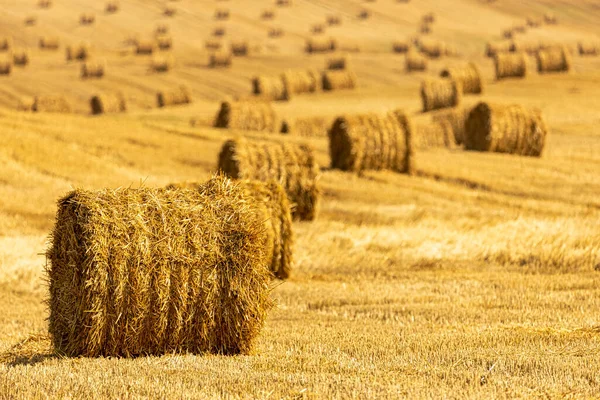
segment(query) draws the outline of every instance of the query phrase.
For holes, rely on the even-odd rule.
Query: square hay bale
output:
[[[252,93],[264,100],[277,101],[288,101],[291,99],[292,95],[287,89],[282,76],[257,76],[252,79]]]
[[[340,90],[355,89],[357,85],[357,76],[353,71],[349,70],[330,70],[322,72],[322,84],[323,90],[327,91]]]
[[[30,55],[28,50],[26,49],[15,49],[13,52],[13,65],[23,67],[29,64],[30,60]]]
[[[251,131],[276,132],[279,126],[277,114],[269,102],[261,101],[240,101],[234,102],[224,101],[222,104],[215,118],[213,126],[217,128],[221,128],[237,130],[247,130]]]
[[[60,42],[58,38],[54,37],[44,36],[45,37],[40,37],[38,44],[40,49],[53,51],[58,50],[60,46]]]
[[[90,100],[91,114],[95,115],[111,113],[119,113],[127,111],[127,107],[126,100],[122,93],[118,92],[114,93],[101,93],[93,96]]]
[[[219,68],[230,67],[232,64],[233,56],[231,51],[217,51],[210,54],[209,61],[209,66],[212,68]]]
[[[569,52],[566,47],[562,46],[552,47],[544,49],[540,49],[537,53],[536,57],[538,73],[543,74],[561,72],[569,72],[572,68],[572,60]]]
[[[65,113],[72,113],[72,108],[70,104],[66,98],[62,95],[41,95],[34,97],[33,103],[31,108],[33,112],[42,112]]]
[[[548,129],[540,110],[526,108],[520,105],[504,105],[481,102],[471,110],[466,122],[465,148],[469,150],[505,153],[537,157],[541,156],[544,147]]]
[[[483,93],[483,82],[480,71],[476,64],[470,61],[467,66],[447,68],[441,71],[440,77],[449,78],[459,81],[463,89],[463,94],[479,94]]]
[[[374,113],[342,116],[335,120],[329,131],[329,149],[331,161],[331,168],[354,172],[359,172],[365,170],[389,170],[397,172],[410,174],[413,168],[413,153],[411,140],[413,129],[410,119],[404,112],[398,110],[384,115]]]
[[[441,79],[427,78],[422,81],[421,90],[421,95],[423,107],[423,112],[426,112],[443,108],[454,107],[460,104],[462,100],[463,90],[460,82],[454,79]]]
[[[192,101],[191,92],[186,86],[182,85],[175,89],[163,91],[157,93],[157,104],[159,108],[186,104],[190,104]]]
[[[314,93],[321,90],[321,79],[319,74],[316,70],[287,70],[282,74],[282,78],[285,88],[286,95],[288,96],[305,93]]]
[[[296,145],[288,143],[256,142],[240,138],[235,140],[229,140],[223,146],[219,155],[218,169],[233,179],[251,179],[263,181],[275,180],[283,186],[292,205],[292,215],[294,219],[309,221],[315,220],[318,212],[321,194],[318,182],[320,170],[316,162],[312,148],[306,145]]]
[[[75,357],[80,356],[93,357],[104,356],[127,357],[181,353],[250,354],[272,304],[270,283],[272,275],[270,271],[269,237],[264,220],[264,205],[260,205],[237,184],[217,176],[196,190],[138,189],[122,189],[93,191],[75,190],[59,200],[56,220],[47,254],[49,265],[47,270],[50,292],[49,306],[50,310],[49,329],[55,349],[60,353]]]
[[[509,78],[524,78],[527,74],[527,63],[525,53],[497,53],[494,58],[495,71],[497,80]]]
[[[99,79],[105,77],[106,67],[106,60],[100,61],[89,61],[82,64],[81,69],[81,75],[80,75],[82,79],[90,79],[94,78]]]
[[[405,68],[407,72],[411,72],[426,71],[428,66],[428,61],[426,57],[416,51],[410,51],[406,52],[405,63]]]

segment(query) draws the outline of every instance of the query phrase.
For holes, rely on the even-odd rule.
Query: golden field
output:
[[[578,41],[599,39],[600,6],[593,0],[498,0],[494,2],[471,0],[374,1],[296,0],[291,7],[276,7],[273,1],[162,1],[122,0],[118,14],[104,14],[104,2],[56,0],[50,9],[40,9],[33,0],[0,0],[0,35],[12,35],[16,46],[31,48],[31,64],[0,79],[0,398],[600,398],[600,58],[573,56],[573,71],[567,74],[537,75],[533,58],[528,78],[495,82],[492,61],[484,57],[485,42],[499,40],[502,31],[532,16],[557,15],[559,24],[528,30],[523,39],[556,41],[575,47]],[[322,207],[315,222],[295,222],[296,247],[293,277],[273,286],[277,307],[271,312],[252,356],[176,355],[130,359],[100,358],[65,358],[54,355],[47,334],[47,289],[44,272],[47,237],[54,223],[57,199],[73,188],[159,187],[178,181],[203,181],[213,174],[222,142],[237,136],[312,144],[321,167]],[[209,127],[221,100],[250,94],[250,79],[257,74],[276,74],[288,68],[323,68],[328,55],[306,55],[302,48],[312,26],[331,14],[342,15],[342,26],[325,28],[342,43],[357,44],[362,51],[350,55],[359,86],[356,90],[301,95],[273,106],[283,117],[328,116],[401,108],[418,121],[423,120],[419,95],[421,78],[437,75],[444,67],[474,60],[483,72],[485,87],[483,96],[465,96],[466,105],[485,101],[540,107],[551,130],[541,158],[441,149],[416,151],[415,173],[410,176],[381,171],[366,171],[358,175],[329,169],[328,139],[230,131]],[[391,52],[392,41],[415,34],[422,14],[436,12],[432,36],[453,44],[461,56],[430,61],[429,72],[406,74],[403,56]],[[176,66],[165,75],[149,72],[150,57],[132,55],[126,40],[134,36],[150,37],[158,23],[170,25]],[[248,38],[254,50],[249,57],[235,58],[231,69],[210,69],[204,45],[216,26],[226,26],[225,40]],[[107,61],[106,77],[99,80],[79,80],[79,63],[66,63],[63,46],[89,40],[95,54]],[[15,111],[23,97],[61,93],[74,105],[74,114],[38,114]],[[96,91],[123,91],[130,110],[124,114],[90,117],[88,100]],[[155,93],[182,84],[191,87],[193,104],[157,110]],[[36,50],[39,35],[59,36],[62,47],[58,52]],[[86,11],[97,15],[94,25],[80,26],[78,17]],[[229,21],[214,21],[216,8],[229,8]],[[258,18],[267,7],[277,12],[273,22]],[[285,30],[282,38],[267,37],[272,26]],[[162,16],[165,4],[178,10],[173,17]],[[26,27],[23,22],[30,15],[37,16],[37,25]],[[362,9],[371,9],[369,20],[355,18]]]

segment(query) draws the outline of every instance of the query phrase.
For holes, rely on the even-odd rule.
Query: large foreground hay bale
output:
[[[13,62],[15,66],[25,66],[29,64],[30,58],[29,51],[26,49],[15,49],[13,52]]]
[[[10,75],[12,71],[12,64],[11,60],[0,60],[0,75]]]
[[[581,56],[596,56],[600,54],[600,44],[591,42],[584,42],[582,41],[578,43],[578,51]]]
[[[461,103],[463,90],[461,83],[453,79],[434,79],[428,78],[423,80],[421,87],[421,95],[423,107],[423,112],[450,107],[455,107]]]
[[[288,92],[282,76],[258,76],[252,79],[253,94],[265,100],[280,101],[285,101],[290,100],[292,94]]]
[[[239,180],[238,184],[247,196],[255,200],[257,206],[263,206],[265,226],[268,235],[267,254],[271,254],[270,270],[275,277],[282,280],[289,278],[293,264],[293,253],[294,237],[293,233],[291,207],[284,188],[274,180],[264,182],[253,180]],[[185,182],[168,185],[166,189],[189,189],[202,190],[204,184]]]
[[[337,46],[336,40],[332,38],[320,37],[312,37],[306,40],[306,45],[305,49],[307,53],[326,53],[335,51]]]
[[[295,145],[291,144],[250,142],[242,138],[234,140],[229,140],[223,146],[219,156],[218,168],[227,175],[236,179],[254,179],[262,181],[275,180],[283,186],[292,205],[292,214],[295,219],[306,220],[314,220],[317,215],[320,199],[320,190],[318,183],[320,172],[311,147],[304,145]]]
[[[322,84],[323,90],[328,91],[336,90],[353,89],[357,86],[357,78],[354,72],[349,70],[331,70],[327,71],[324,71],[322,75]]]
[[[349,66],[350,65],[349,60],[347,56],[337,56],[335,57],[329,58],[326,62],[326,69],[331,70],[345,70],[350,69]]]
[[[209,66],[212,68],[218,68],[229,67],[231,66],[233,57],[231,51],[217,51],[210,54],[209,61]]]
[[[126,102],[125,98],[122,93],[118,92],[116,93],[104,93],[98,94],[92,97],[90,101],[91,114],[96,115],[100,114],[125,112],[127,109]]]
[[[433,113],[432,118],[433,122],[450,124],[454,136],[454,140],[457,145],[462,145],[464,142],[466,120],[470,111],[470,108],[460,107],[456,107],[449,109],[442,109]]]
[[[442,77],[454,79],[460,83],[463,89],[463,94],[481,94],[483,91],[483,83],[479,69],[476,64],[471,62],[467,66],[447,68],[442,71],[440,76]]]
[[[188,104],[192,102],[192,99],[190,91],[186,86],[181,85],[176,89],[164,91],[157,93],[157,103],[158,107],[164,107],[177,105]]]
[[[421,54],[415,51],[410,51],[406,53],[405,60],[405,67],[407,72],[422,71],[426,71],[428,63],[427,58]]]
[[[104,77],[106,68],[106,61],[89,61],[82,64],[81,69],[81,78],[84,79],[96,78],[100,78]]]
[[[288,134],[293,136],[310,137],[326,137],[333,122],[333,117],[328,117],[317,116],[315,117],[306,117],[293,119],[289,119],[282,121],[280,132],[283,134]]]
[[[158,355],[176,352],[232,354],[247,354],[251,351],[272,303],[269,284],[272,275],[269,270],[272,254],[268,254],[269,240],[260,206],[237,184],[223,178],[215,178],[196,190],[124,189],[93,191],[78,190],[70,193],[59,201],[56,221],[47,255],[49,262],[50,309],[49,330],[56,350],[69,356],[119,356]]]
[[[425,123],[415,125],[414,132],[412,139],[412,145],[414,149],[443,148],[451,148],[455,147],[455,140],[453,130],[449,122],[445,121]]]
[[[321,80],[318,72],[311,70],[287,70],[282,75],[282,80],[284,84],[287,95],[292,95],[304,93],[315,93],[321,89]]]
[[[0,37],[0,52],[10,51],[13,46],[13,41],[12,37]]]
[[[512,43],[508,41],[505,41],[501,42],[488,42],[486,46],[486,56],[492,58],[496,56],[496,54],[501,53],[507,53],[512,51]]]
[[[497,80],[514,77],[524,78],[527,73],[527,61],[524,53],[497,53],[494,58],[496,77]]]
[[[35,96],[32,106],[32,111],[37,112],[49,112],[64,113],[68,113],[72,112],[71,106],[65,97],[61,95],[46,95],[42,96]]]
[[[65,55],[67,61],[71,61],[75,60],[79,61],[83,61],[88,59],[90,55],[90,45],[87,43],[82,43],[75,45],[67,46]]]
[[[535,109],[528,109],[519,105],[494,105],[482,102],[472,109],[466,122],[465,148],[469,150],[506,153],[539,157],[543,150],[548,130],[540,111]]]
[[[572,62],[571,57],[566,47],[554,47],[546,49],[539,50],[536,57],[537,65],[537,69],[539,73],[569,72],[572,67]]]
[[[406,114],[400,111],[394,111],[386,115],[366,114],[340,117],[335,120],[329,132],[329,148],[332,168],[348,171],[379,170],[386,169],[402,173],[410,173],[412,169],[413,157],[411,140],[412,134],[412,125]]]
[[[60,46],[60,42],[58,38],[57,37],[53,37],[43,36],[45,37],[40,37],[38,44],[39,44],[39,48],[43,50],[58,50]]]
[[[278,122],[277,115],[270,103],[258,101],[244,101],[232,102],[224,101],[221,106],[216,116],[213,126],[217,128],[225,128],[239,130],[261,131],[270,132],[276,132],[279,127]]]

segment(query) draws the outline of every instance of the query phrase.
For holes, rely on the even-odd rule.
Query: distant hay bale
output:
[[[222,27],[218,27],[214,28],[213,32],[213,36],[217,37],[221,37],[225,35],[226,33],[226,28],[221,26]]]
[[[447,55],[447,47],[445,43],[441,41],[432,39],[420,38],[418,42],[418,46],[420,51],[426,55],[431,58],[438,58]]]
[[[432,121],[438,123],[448,123],[452,130],[454,137],[454,142],[458,145],[462,145],[464,142],[466,120],[470,111],[470,108],[460,107],[454,107],[456,108],[442,109],[433,113],[432,117]]]
[[[29,51],[26,49],[15,49],[13,52],[13,62],[15,66],[25,66],[29,64],[30,58]]]
[[[21,97],[18,104],[16,108],[19,111],[32,112],[33,110],[34,103],[35,99],[33,97],[25,96],[26,97]]]
[[[497,80],[514,77],[523,78],[527,75],[527,61],[524,53],[497,53],[494,58],[496,77]]]
[[[548,130],[540,111],[535,109],[528,109],[520,105],[498,105],[482,102],[472,109],[466,122],[465,148],[469,150],[506,153],[539,157],[543,150]]]
[[[12,62],[9,60],[0,60],[0,75],[10,75],[12,71]]]
[[[572,62],[571,57],[566,47],[556,47],[538,51],[536,59],[537,63],[537,69],[539,73],[569,72],[572,67]]]
[[[364,20],[368,19],[371,15],[371,13],[369,10],[365,9],[364,9],[360,11],[357,16],[358,19]]]
[[[157,47],[157,43],[153,40],[137,40],[135,50],[137,55],[150,55],[154,53],[156,51]]]
[[[220,50],[222,47],[222,42],[221,42],[217,40],[207,40],[205,43],[205,48],[208,50]]]
[[[269,102],[261,101],[242,101],[232,102],[224,101],[222,104],[215,118],[213,126],[217,128],[223,128],[237,130],[262,131],[265,132],[277,132],[278,127],[278,119],[275,111]]]
[[[156,43],[156,47],[157,46],[159,50],[168,50],[172,49],[173,43],[172,37],[168,35],[162,34],[160,35],[156,35],[155,39]]]
[[[171,17],[175,15],[177,13],[177,9],[173,7],[167,6],[166,6],[163,11],[163,15],[167,17]]]
[[[328,91],[350,89],[356,88],[357,84],[357,79],[356,75],[353,71],[349,70],[330,70],[322,72],[322,84],[323,90]]]
[[[230,11],[227,9],[217,9],[215,12],[214,18],[217,20],[228,20],[230,17]]]
[[[187,87],[182,85],[177,88],[178,89],[163,91],[157,93],[157,104],[160,108],[191,103],[192,101],[191,93]]]
[[[261,19],[266,20],[273,20],[275,17],[275,13],[273,10],[267,9],[268,10],[263,10],[263,12],[261,14]]]
[[[536,55],[540,47],[540,43],[537,41],[512,41],[510,48],[510,52],[523,52],[530,55]]]
[[[436,16],[434,12],[430,12],[423,15],[421,20],[425,23],[434,23],[436,18]]]
[[[119,11],[120,6],[119,2],[115,1],[110,1],[106,3],[105,8],[105,12],[108,13],[115,13]]]
[[[81,25],[90,25],[94,23],[95,21],[95,14],[85,13],[80,15],[79,21]]]
[[[536,17],[528,17],[526,20],[527,27],[528,26],[533,28],[540,27],[542,24],[542,18]]]
[[[268,36],[272,38],[278,38],[283,36],[284,34],[284,32],[282,28],[278,27],[271,27],[268,32]]]
[[[443,148],[455,148],[455,139],[451,124],[446,121],[436,121],[428,123],[415,125],[414,132],[412,139],[412,145],[414,149]]]
[[[241,138],[234,140],[229,140],[223,146],[219,155],[218,169],[233,179],[253,179],[263,181],[275,180],[283,186],[292,206],[292,215],[294,219],[310,221],[315,219],[318,212],[321,194],[318,182],[320,170],[315,160],[312,148],[306,145],[296,145],[288,143],[252,142]]]
[[[332,52],[336,50],[336,42],[333,38],[317,37],[314,37],[307,39],[305,49],[307,53],[325,53]]]
[[[558,24],[558,21],[557,16],[551,13],[546,13],[544,16],[544,22],[549,25],[554,25]]]
[[[525,25],[516,25],[511,29],[516,33],[526,33],[527,29],[527,26]]]
[[[151,67],[152,71],[158,73],[162,73],[170,71],[175,66],[175,61],[173,55],[170,54],[165,56],[161,55],[152,57]]]
[[[88,43],[79,43],[81,44],[66,47],[66,60],[69,61],[77,60],[78,61],[84,61],[88,59],[90,55],[90,47]]]
[[[248,41],[243,40],[239,40],[237,41],[232,41],[231,44],[231,52],[234,56],[241,57],[248,56],[249,54],[249,46]]]
[[[3,52],[11,50],[13,46],[13,41],[12,37],[0,37],[0,52]]]
[[[512,39],[514,36],[515,31],[511,28],[504,30],[502,35],[504,39]]]
[[[349,60],[347,56],[338,56],[327,59],[326,64],[326,69],[329,70],[343,70],[350,69],[349,66]]]
[[[398,53],[402,53],[402,54],[406,53],[410,50],[411,46],[409,42],[406,40],[396,40],[392,45],[393,52]]]
[[[60,46],[60,42],[58,38],[56,37],[50,37],[44,36],[39,39],[39,48],[43,50],[58,50]]]
[[[24,22],[26,26],[32,26],[36,25],[37,21],[37,17],[35,16],[29,16],[25,18]]]
[[[82,64],[81,69],[81,78],[84,79],[96,78],[100,78],[104,77],[106,68],[106,61],[89,61]]]
[[[128,357],[180,353],[204,354],[211,353],[230,355],[250,353],[273,303],[270,298],[272,274],[269,270],[273,256],[269,234],[265,228],[265,208],[243,190],[240,185],[219,176],[195,190],[139,189],[128,188],[96,191],[75,190],[59,200],[56,220],[47,254],[50,297],[49,331],[56,351],[69,356],[97,357],[102,356]]]
[[[327,25],[332,26],[338,26],[342,24],[342,20],[340,16],[338,15],[328,15],[326,19],[326,21]]]
[[[233,57],[231,51],[217,51],[210,54],[209,59],[209,65],[211,68],[228,67],[232,66],[232,61]]]
[[[46,9],[51,8],[53,3],[52,0],[39,0],[38,3],[38,7]]]
[[[287,70],[282,74],[282,78],[287,96],[304,93],[313,93],[318,92],[321,88],[321,81],[319,73],[313,70]]]
[[[511,42],[506,41],[504,42],[488,42],[486,46],[486,56],[491,58],[495,57],[496,54],[501,53],[506,53],[511,52],[512,44]]]
[[[419,53],[415,51],[410,51],[406,53],[405,62],[405,68],[407,72],[422,71],[426,71],[427,69],[428,61],[426,57]]]
[[[258,76],[252,79],[252,93],[264,100],[281,101],[285,101],[290,100],[291,94],[287,90],[284,82],[282,76]]]
[[[119,92],[115,93],[103,93],[95,95],[90,99],[91,114],[96,115],[110,113],[118,113],[125,112],[127,109],[126,100],[122,93]]]
[[[483,91],[483,83],[479,69],[476,64],[471,62],[467,66],[461,67],[446,68],[441,72],[440,77],[449,78],[456,80],[461,83],[464,94],[481,94]]]
[[[168,25],[160,24],[156,26],[155,31],[155,35],[159,36],[162,35],[166,35],[169,33],[169,29],[170,30]]]
[[[280,7],[288,7],[292,5],[292,0],[276,0],[276,5]]]
[[[291,207],[284,188],[274,180],[264,182],[253,180],[240,180],[236,182],[248,197],[254,200],[256,204],[264,213],[265,226],[268,237],[266,250],[271,256],[270,270],[275,277],[283,280],[289,278],[292,270],[294,238],[292,222]],[[184,189],[191,189],[195,190],[202,189],[204,184],[186,182],[167,185],[167,189],[171,190]]]
[[[461,103],[463,90],[461,83],[453,79],[437,79],[427,78],[423,80],[421,87],[421,95],[423,107],[423,112],[426,112],[443,108],[454,107]]]
[[[582,56],[596,56],[600,54],[600,44],[598,43],[588,42],[584,42],[582,41],[578,43],[578,53]]]
[[[43,96],[35,96],[32,106],[32,111],[37,112],[72,113],[72,107],[64,96],[60,95],[45,95]]]
[[[311,33],[316,34],[323,34],[325,31],[325,26],[322,24],[314,24],[311,28]]]
[[[317,117],[306,117],[293,119],[289,119],[282,121],[280,133],[293,136],[306,137],[327,137],[327,133],[333,122],[333,118],[331,117],[315,116]]]
[[[424,34],[430,34],[432,31],[431,25],[427,23],[422,23],[419,27],[419,33]]]
[[[399,110],[385,115],[371,114],[364,114],[338,117],[334,122],[329,132],[329,149],[331,161],[331,168],[356,172],[367,170],[390,170],[401,173],[411,173],[413,160],[412,141],[412,124],[407,115]]]

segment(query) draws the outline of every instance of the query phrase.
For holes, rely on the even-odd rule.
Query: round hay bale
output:
[[[511,41],[510,51],[518,53],[523,52],[529,55],[536,55],[541,46],[539,41],[534,41],[529,40],[529,41]]]
[[[25,66],[29,64],[30,58],[29,51],[26,49],[15,49],[13,52],[13,62],[15,66]]]
[[[90,101],[91,114],[96,115],[110,113],[118,113],[125,112],[127,109],[126,100],[122,93],[118,92],[116,93],[104,93],[98,94],[92,97]]]
[[[560,72],[569,72],[572,67],[572,62],[571,57],[566,47],[557,47],[539,50],[536,57],[537,65],[537,69],[540,74]]]
[[[461,103],[463,90],[461,83],[453,79],[435,79],[427,78],[423,80],[421,87],[421,95],[423,107],[423,112],[426,112],[443,108],[454,107]]]
[[[231,53],[235,56],[240,57],[244,57],[249,55],[249,46],[250,48],[248,41],[243,40],[240,40],[236,41],[232,41],[231,44]]]
[[[321,80],[318,72],[311,70],[287,70],[282,75],[282,80],[284,84],[286,95],[292,95],[304,93],[314,93],[320,90],[321,86]]]
[[[549,12],[544,15],[544,22],[549,25],[554,25],[558,24],[558,20],[555,14],[549,13]]]
[[[159,50],[168,50],[172,49],[173,45],[173,41],[171,36],[166,34],[160,34],[155,36],[156,45]]]
[[[33,26],[37,24],[37,17],[35,16],[29,16],[25,18],[24,23],[27,26]]]
[[[89,25],[94,24],[95,20],[95,15],[93,14],[85,13],[80,15],[79,21],[81,25]]]
[[[291,97],[291,93],[288,92],[282,76],[276,76],[272,77],[264,76],[259,76],[252,79],[253,94],[265,100],[280,101],[288,101]]]
[[[511,28],[504,30],[502,36],[506,39],[513,39],[514,35],[515,35],[515,31]]]
[[[205,48],[208,50],[216,51],[221,49],[222,47],[222,42],[221,42],[217,40],[207,40],[205,43]]]
[[[426,71],[428,63],[427,58],[415,51],[410,51],[406,53],[405,62],[405,67],[407,72]]]
[[[260,205],[237,184],[217,176],[197,190],[125,189],[94,191],[76,190],[59,200],[56,221],[47,253],[50,296],[49,330],[56,350],[66,355],[91,357],[106,356],[127,357],[181,353],[212,353],[229,355],[250,353],[272,305],[270,284],[272,275],[270,271],[269,236],[264,223],[264,205]]]
[[[337,46],[336,42],[333,38],[317,37],[312,37],[307,39],[305,48],[306,52],[311,54],[316,53],[326,53],[335,51]]]
[[[454,136],[454,142],[458,145],[464,144],[465,128],[466,120],[470,111],[470,108],[460,107],[456,107],[449,109],[442,109],[433,113],[432,117],[432,121],[438,123],[449,123]]]
[[[316,117],[307,117],[284,120],[281,125],[280,133],[288,135],[304,137],[327,137],[328,131],[333,122],[333,117],[314,116]]]
[[[42,112],[65,113],[72,113],[72,107],[64,96],[60,95],[44,95],[42,96],[35,96],[31,107],[33,112]]]
[[[316,24],[312,25],[310,30],[312,34],[323,34],[325,31],[325,26],[322,24]]]
[[[81,78],[84,79],[96,78],[100,78],[104,77],[106,68],[106,61],[96,61],[92,62],[88,61],[81,65]]]
[[[160,24],[156,26],[155,31],[155,35],[158,36],[162,35],[166,35],[168,34],[170,30],[168,25],[162,24]]]
[[[347,56],[338,56],[330,58],[329,58],[326,63],[326,69],[329,70],[345,70],[350,69],[349,66],[349,60]]]
[[[498,105],[482,102],[470,111],[466,124],[465,148],[470,150],[505,153],[539,157],[543,150],[548,130],[540,111],[533,109],[528,109],[520,105]]]
[[[513,51],[511,50],[512,46],[512,43],[507,41],[503,41],[505,42],[488,42],[486,46],[486,56],[491,58],[495,57],[496,54],[501,53],[507,53]]]
[[[269,102],[255,101],[246,101],[230,102],[226,101],[222,103],[216,117],[213,126],[217,128],[224,128],[238,130],[263,131],[266,132],[277,132],[278,127],[278,119],[275,111]]]
[[[0,60],[0,75],[10,75],[12,71],[12,62],[9,60]]]
[[[446,121],[434,122],[436,121],[424,124],[418,124],[415,126],[414,133],[412,137],[412,144],[414,149],[443,148],[455,148],[455,142],[454,133],[450,123]]]
[[[366,9],[363,9],[358,13],[357,18],[361,20],[365,20],[371,17],[371,11]]]
[[[434,12],[430,12],[425,14],[422,16],[422,22],[425,23],[434,23],[436,18],[436,16]]]
[[[275,18],[275,14],[274,10],[268,9],[267,10],[263,10],[260,17],[264,20],[272,20]]]
[[[354,72],[349,70],[331,70],[322,72],[322,86],[325,91],[339,90],[352,89],[356,88],[357,84],[357,78]]]
[[[424,54],[431,58],[439,58],[447,54],[447,47],[445,43],[441,41],[433,39],[424,38],[420,38],[417,43],[419,50]]]
[[[227,9],[217,9],[215,12],[214,18],[217,20],[228,20],[230,17],[230,11]]]
[[[175,15],[177,13],[177,9],[173,7],[169,6],[166,6],[163,11],[163,15],[167,17],[171,17]]]
[[[69,61],[77,60],[78,61],[84,61],[88,59],[90,55],[90,45],[87,43],[79,43],[81,44],[66,47],[66,60]]]
[[[431,34],[432,30],[431,25],[427,23],[422,23],[419,27],[419,33],[424,34],[424,35]]]
[[[210,55],[209,60],[209,67],[213,68],[231,67],[233,57],[231,51],[216,51]]]
[[[515,77],[520,78],[524,78],[527,73],[527,63],[525,53],[497,53],[494,58],[496,78],[498,80]]]
[[[105,12],[109,14],[115,13],[119,11],[120,5],[118,1],[110,1],[106,3],[105,8]]]
[[[174,67],[175,61],[173,56],[174,55],[170,54],[166,56],[161,55],[152,57],[151,70],[158,73],[164,73],[170,71]]]
[[[401,173],[412,173],[413,156],[411,140],[412,134],[412,123],[406,114],[400,111],[394,111],[386,115],[370,114],[364,114],[339,117],[335,120],[328,133],[329,139],[329,149],[331,160],[331,168],[356,172],[364,170],[390,170]]]
[[[268,32],[268,36],[271,38],[279,38],[283,36],[284,34],[284,32],[282,28],[278,27],[271,27]]]
[[[292,5],[292,0],[277,0],[276,3],[277,6],[282,7],[288,7]]]
[[[226,33],[226,28],[222,26],[214,28],[213,32],[213,36],[217,37],[221,37],[225,35]]]
[[[169,106],[188,104],[192,102],[191,93],[187,87],[182,85],[177,88],[173,90],[163,91],[157,93],[157,105],[161,108]]]
[[[535,28],[540,27],[542,24],[542,18],[538,17],[529,17],[526,19],[526,23],[528,27]]]
[[[295,145],[287,143],[257,142],[250,142],[242,138],[234,140],[229,140],[223,146],[219,155],[218,169],[233,179],[250,179],[264,181],[274,180],[283,186],[292,205],[292,215],[294,219],[312,221],[317,217],[321,194],[318,182],[320,170],[315,160],[312,148],[305,145]]]
[[[410,50],[411,46],[410,42],[406,40],[396,40],[393,44],[392,46],[393,52],[398,53],[404,54],[409,52],[408,51]]]
[[[582,56],[596,56],[600,54],[600,44],[596,43],[588,42],[584,42],[582,41],[578,43],[578,53]]]
[[[327,25],[332,26],[338,26],[342,24],[342,20],[340,16],[338,15],[329,15],[326,17],[326,21]]]
[[[459,82],[463,89],[463,94],[479,94],[483,93],[483,83],[479,69],[476,64],[471,62],[467,66],[461,67],[446,68],[441,72],[440,76],[444,78],[450,78]]]
[[[137,55],[151,55],[156,51],[157,45],[156,41],[152,40],[137,40],[136,43],[135,51]]]
[[[0,37],[0,52],[5,52],[11,50],[13,46],[13,41],[12,37]]]
[[[52,0],[39,0],[38,3],[38,7],[41,8],[46,9],[51,8],[53,3]]]
[[[39,39],[39,48],[43,50],[58,50],[60,46],[60,42],[58,38],[56,37],[50,37],[44,36]]]

